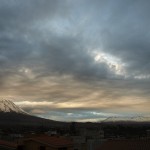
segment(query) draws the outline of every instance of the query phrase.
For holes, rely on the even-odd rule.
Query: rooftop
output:
[[[26,141],[30,140],[44,144],[55,147],[71,146],[73,145],[73,142],[70,140],[66,138],[57,136],[52,136],[42,135],[44,136],[31,137],[33,138],[26,139]]]
[[[97,150],[111,150],[109,149],[114,150],[150,150],[150,139],[129,139],[127,140],[111,140],[107,141],[101,145],[101,147]]]
[[[2,140],[0,140],[0,146],[12,148],[15,148],[13,149],[17,148],[17,144],[10,142]]]

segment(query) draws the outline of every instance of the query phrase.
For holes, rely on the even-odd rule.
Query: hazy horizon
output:
[[[29,113],[51,119],[65,121],[97,121],[112,116],[150,115],[150,72],[150,21],[149,17],[150,9],[150,1],[144,0],[74,0],[0,0],[0,93],[0,97],[11,99],[16,104]]]

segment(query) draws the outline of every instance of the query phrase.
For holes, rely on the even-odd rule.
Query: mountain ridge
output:
[[[1,100],[0,98],[0,112],[6,112],[4,113],[9,112],[15,112],[16,113],[30,115],[18,106],[14,104],[11,100],[2,98]]]
[[[109,117],[101,122],[104,122],[102,123],[113,122],[150,122],[150,117],[146,116],[129,116],[131,117],[123,116],[124,117],[116,116],[112,116],[114,117]]]
[[[9,126],[15,125],[19,125],[36,126],[42,126],[40,125],[49,126],[60,126],[64,124],[65,123],[53,120],[42,118],[41,118],[37,116],[32,115],[26,112],[18,106],[16,105],[10,100],[3,98],[1,99],[0,100],[0,125]]]

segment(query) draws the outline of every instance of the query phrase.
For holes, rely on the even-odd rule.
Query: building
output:
[[[58,135],[57,131],[53,130],[55,131],[51,130],[53,131],[49,130],[49,131],[45,133],[49,136],[57,136]]]
[[[73,142],[73,149],[76,150],[87,150],[87,147],[86,138],[82,136],[71,136],[71,138]]]
[[[150,139],[130,139],[126,140],[110,140],[103,143],[97,150],[150,150]]]
[[[103,139],[104,137],[104,131],[102,130],[96,129],[98,128],[92,129],[87,129],[85,128],[80,130],[80,135],[81,135],[85,137],[87,138],[85,139]]]
[[[107,139],[88,139],[87,142],[87,150],[97,150],[98,147],[103,144],[106,140]]]
[[[80,136],[81,134],[83,138],[84,136],[86,143],[86,149],[89,150],[94,150],[98,148],[105,140],[104,139],[104,131],[100,129],[96,128],[93,128],[89,129],[91,128],[87,129],[89,128],[85,128],[80,130]]]
[[[2,140],[0,140],[0,150],[17,150],[17,145],[14,143]]]
[[[150,130],[147,130],[146,133],[147,133],[147,137],[150,137]]]
[[[73,150],[73,142],[70,140],[63,137],[56,136],[52,136],[42,135],[44,136],[39,136],[31,138],[26,139],[23,141],[23,145],[21,145],[19,146],[19,150]]]

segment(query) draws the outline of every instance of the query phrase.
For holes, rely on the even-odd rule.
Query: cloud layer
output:
[[[149,114],[150,98],[150,64],[149,60],[150,56],[150,47],[149,43],[150,37],[149,29],[150,23],[149,17],[150,5],[148,1],[112,0],[93,0],[95,1],[86,0],[80,1],[60,0],[9,0],[11,1],[0,0],[0,92],[1,97],[13,98],[13,101],[18,104],[27,111],[31,113],[58,120],[64,120],[68,121],[75,120],[85,121],[90,120],[97,120],[113,115]]]

